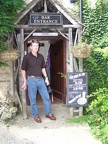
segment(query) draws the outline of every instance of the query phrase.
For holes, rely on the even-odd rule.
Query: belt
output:
[[[31,75],[26,77],[37,78],[39,79],[43,77],[41,76],[33,76]]]

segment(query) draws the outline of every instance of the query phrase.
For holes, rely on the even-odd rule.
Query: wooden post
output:
[[[69,49],[70,61],[70,69],[72,73],[73,71],[73,55],[71,51],[73,45],[72,32],[72,28],[69,28]]]
[[[13,103],[15,99],[15,91],[14,78],[14,61],[10,61],[10,76],[11,80],[10,78],[11,91],[11,97],[12,101],[10,105],[13,106],[14,103]],[[13,42],[11,43],[8,42],[8,47],[12,47],[11,46],[13,47]],[[12,34],[12,40],[13,38],[13,32]]]
[[[83,107],[81,107],[83,106],[79,107],[79,116],[83,116]]]
[[[72,32],[72,28],[69,28],[69,48],[70,62],[70,69],[72,73],[74,70],[74,69],[73,66],[74,68],[73,63],[73,55],[71,51],[73,44]],[[74,108],[72,107],[70,107],[70,117],[71,117],[75,116],[73,115],[74,113]]]
[[[83,58],[79,58],[79,72],[83,72]],[[83,114],[83,107],[81,107],[83,106],[79,107],[79,116],[82,116]],[[82,39],[81,38],[81,28],[79,28],[78,31],[78,40]]]
[[[73,118],[74,116],[74,107],[70,107],[70,117]]]
[[[75,70],[82,72],[83,72],[83,59],[81,59],[83,58],[79,59],[79,68],[77,67],[74,67],[74,64],[76,61],[74,61],[74,59],[73,55],[71,51],[71,49],[73,45],[72,32],[72,28],[69,28],[69,48],[70,58],[70,62],[71,72],[75,71],[74,70],[74,68],[76,69]],[[83,107],[82,106],[78,108],[78,109],[77,111],[75,107],[70,107],[70,117],[74,117],[74,113],[78,113],[80,117],[81,116],[83,115]],[[74,44],[76,44],[77,37],[78,35],[78,41],[81,37],[81,28],[78,28],[76,32],[76,36],[75,39]]]
[[[27,119],[27,110],[26,97],[26,91],[22,90],[22,94],[21,98],[22,100],[23,114],[23,119]],[[24,29],[20,29],[20,39],[21,53],[21,62],[22,62],[24,55]],[[23,84],[23,81],[21,80],[23,80],[22,75],[20,80],[22,81],[21,83]]]
[[[11,80],[10,78],[11,90],[11,97],[12,101],[10,105],[13,106],[13,103],[15,95],[14,82],[14,62],[12,61],[10,61],[10,74]]]

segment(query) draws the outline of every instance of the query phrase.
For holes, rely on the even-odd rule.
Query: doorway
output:
[[[50,70],[49,68],[50,76],[50,81],[51,87],[53,91],[54,103],[59,102],[66,103],[66,79],[62,77],[60,73],[66,74],[66,41],[62,36],[62,39],[57,39],[57,36],[56,39],[50,37],[50,39],[46,39],[44,38],[38,39],[41,45],[40,52],[44,56],[45,62],[47,62],[48,54],[49,51],[50,53]],[[28,92],[27,94],[27,105],[31,105],[30,104],[28,96]],[[40,102],[38,103],[42,103],[41,97],[40,99],[38,95],[37,99],[37,101],[38,99],[37,104],[39,100]],[[29,52],[28,47],[27,47],[26,48],[27,52]],[[27,45],[26,43],[26,47]]]
[[[52,87],[55,98],[56,98],[62,102],[65,103],[66,101],[66,79],[60,76],[62,75],[60,73],[66,74],[66,40],[60,40],[58,41],[54,44],[51,44],[50,48],[51,50],[51,69],[50,67],[51,75],[51,87]]]

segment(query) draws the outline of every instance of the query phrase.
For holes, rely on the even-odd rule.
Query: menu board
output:
[[[74,73],[70,72],[68,73],[67,74],[67,105],[70,106],[74,107],[87,106],[88,102],[88,100],[86,96],[87,96],[88,92],[88,79],[87,81],[88,76],[86,72],[76,72]]]

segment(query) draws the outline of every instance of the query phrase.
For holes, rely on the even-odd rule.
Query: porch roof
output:
[[[49,12],[62,13],[64,17],[64,24],[68,24],[69,25],[71,24],[79,27],[83,27],[84,26],[83,23],[81,23],[79,19],[75,17],[72,11],[70,14],[69,10],[64,7],[63,4],[56,0],[46,0],[47,12]],[[19,13],[18,12],[16,23],[14,24],[19,25],[24,24],[22,25],[28,24],[29,14],[31,12],[44,12],[45,5],[44,7],[45,0],[33,0],[27,5],[28,6],[24,9]]]

